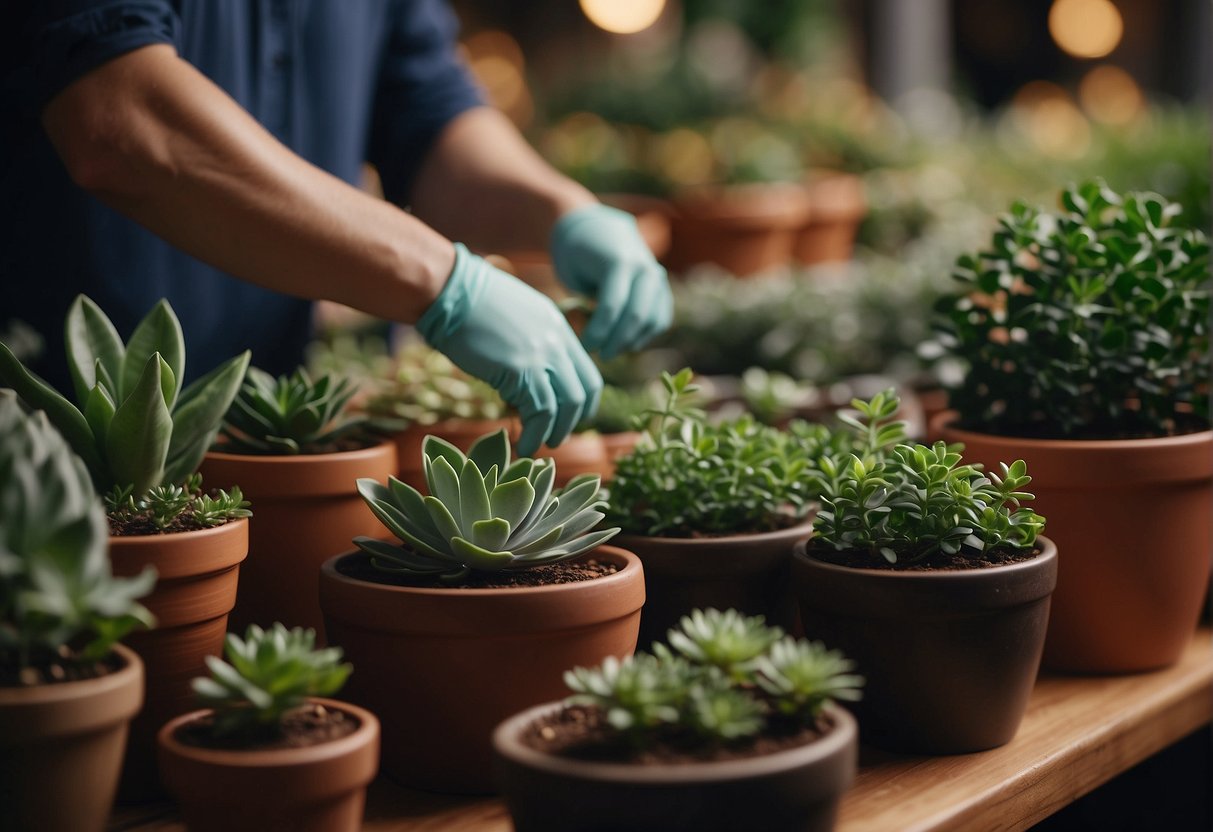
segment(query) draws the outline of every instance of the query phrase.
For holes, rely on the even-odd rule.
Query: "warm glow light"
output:
[[[487,93],[490,103],[507,114],[516,124],[523,125],[529,122],[533,112],[533,103],[525,78],[525,62],[520,46],[509,34],[502,31],[486,30],[471,36],[462,44],[470,68]]]
[[[1111,53],[1118,45],[1123,34],[1123,22],[1120,12],[1110,0],[1054,0],[1049,12],[1048,25],[1053,39],[1062,50],[1075,57],[1084,58],[1099,58]]]
[[[632,34],[645,29],[654,24],[660,16],[666,5],[666,0],[580,0],[580,5],[587,18],[598,27],[614,34]]]
[[[684,128],[678,128],[659,137],[656,142],[654,163],[657,169],[672,181],[680,185],[695,185],[710,182],[714,174],[714,157],[711,145],[704,136],[692,130]]]
[[[1012,99],[1011,113],[1013,121],[1020,131],[1027,136],[1040,152],[1057,158],[1070,159],[1081,158],[1089,148],[1091,137],[1090,125],[1082,113],[1062,88],[1050,82],[1034,81],[1021,88]]]
[[[1109,124],[1121,125],[1129,123],[1144,110],[1145,102],[1141,89],[1132,77],[1121,68],[1110,65],[1101,65],[1089,71],[1079,84],[1079,97],[1083,107],[1094,119]]]

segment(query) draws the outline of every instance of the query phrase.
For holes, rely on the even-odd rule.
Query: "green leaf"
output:
[[[514,560],[510,552],[490,551],[478,546],[462,537],[453,537],[451,543],[453,552],[469,567],[485,571],[497,571],[509,565]]]
[[[459,480],[459,517],[460,527],[466,531],[470,531],[474,524],[490,518],[490,505],[482,474],[473,460],[469,459],[464,463]]]
[[[148,359],[142,373],[128,396],[119,406],[112,420],[106,439],[106,453],[115,482],[121,485],[134,485],[134,494],[141,494],[162,481],[172,433],[172,421],[161,387],[161,373],[162,361],[158,353],[153,353]]]
[[[461,506],[459,476],[448,460],[443,455],[433,460],[430,466],[429,488],[431,495],[439,500],[447,509],[457,526],[461,526]]]
[[[218,432],[222,419],[236,395],[248,367],[250,352],[246,351],[220,365],[185,388],[172,411],[172,432],[164,476],[167,482],[181,482],[197,469]]]
[[[78,295],[71,305],[66,319],[65,332],[65,345],[69,369],[78,402],[83,402],[99,380],[96,368],[98,361],[111,379],[117,378],[121,372],[125,348],[113,324],[101,309],[90,299],[83,295]],[[110,385],[110,393],[117,393]]]
[[[434,435],[427,435],[423,441],[423,456],[428,457],[433,464],[440,458],[446,459],[453,471],[461,471],[466,458],[458,448],[446,440]]]
[[[167,407],[171,408],[175,403],[185,371],[185,347],[180,324],[168,302],[162,298],[137,326],[127,345],[119,381],[122,399],[130,396],[142,377],[148,359],[154,353],[159,353],[171,369],[174,377],[173,397],[165,397]]]
[[[496,464],[499,471],[504,471],[508,468],[510,461],[510,446],[507,432],[504,428],[495,432],[478,438],[469,449],[468,458],[475,462],[480,471],[486,472]]]
[[[110,396],[101,383],[97,382],[89,393],[85,402],[84,416],[95,438],[98,449],[103,450],[106,436],[112,419],[116,410],[115,405]]]
[[[494,488],[490,496],[490,507],[492,516],[505,520],[509,525],[511,530],[517,529],[531,507],[535,498],[535,489],[527,479],[521,478],[507,481]]]
[[[476,522],[472,526],[472,542],[479,547],[491,551],[497,551],[503,549],[511,531],[509,523],[500,518],[495,518]]]

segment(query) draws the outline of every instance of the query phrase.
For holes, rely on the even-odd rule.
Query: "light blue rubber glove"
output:
[[[558,278],[569,290],[594,298],[597,305],[582,335],[582,342],[587,350],[600,352],[604,359],[611,359],[623,352],[638,348],[669,327],[672,318],[673,302],[665,270],[656,260],[640,234],[634,216],[601,203],[578,208],[560,218],[551,234],[551,256]]]
[[[523,429],[516,448],[520,456],[532,456],[544,442],[555,448],[583,418],[595,412],[603,383],[601,375],[555,304],[548,297],[456,244],[455,266],[443,290],[415,325],[427,342],[468,373],[489,383],[522,417]]]

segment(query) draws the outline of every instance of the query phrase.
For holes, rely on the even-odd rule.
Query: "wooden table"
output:
[[[1041,676],[1016,739],[1003,748],[976,754],[947,757],[911,757],[863,749],[857,782],[843,799],[837,832],[943,832],[947,830],[1024,830],[1129,768],[1213,720],[1213,644],[1208,628],[1200,630],[1177,665],[1157,672],[1113,677]],[[501,803],[494,799],[451,798],[410,791],[381,779],[370,790],[364,830],[374,832],[507,832],[513,828]],[[109,832],[178,832],[183,829],[169,806],[119,810],[112,819]]]

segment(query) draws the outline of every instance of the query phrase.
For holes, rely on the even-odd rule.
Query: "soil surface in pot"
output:
[[[309,703],[284,715],[277,731],[265,736],[214,736],[214,716],[208,715],[182,725],[174,734],[175,739],[185,745],[212,749],[250,751],[262,751],[309,747],[337,740],[354,733],[361,722],[350,714],[315,703]]]
[[[920,562],[908,563],[890,563],[878,554],[857,550],[836,551],[831,548],[821,548],[810,545],[806,551],[812,558],[835,565],[865,569],[878,569],[901,572],[967,570],[992,568],[1032,560],[1042,552],[1039,548],[1027,551],[1010,549],[985,553],[980,557],[969,557],[962,553],[949,554],[940,552]]]
[[[18,668],[0,663],[0,688],[9,687],[29,687],[86,680],[101,677],[120,670],[124,665],[115,652],[102,659],[94,661],[82,661],[68,647],[61,647],[58,659],[37,665]]]
[[[607,722],[606,715],[601,709],[592,706],[570,705],[531,723],[519,738],[523,744],[540,752],[580,760],[656,766],[719,762],[757,757],[808,744],[825,736],[834,727],[827,717],[821,717],[815,725],[807,726],[791,721],[773,722],[765,733],[740,742],[706,747],[690,734],[674,732],[649,746],[639,750]]]
[[[618,565],[610,562],[592,559],[561,562],[514,571],[491,573],[471,573],[459,583],[444,583],[436,579],[419,578],[385,572],[372,566],[368,555],[360,554],[344,558],[337,564],[337,570],[347,577],[378,584],[422,588],[457,589],[488,589],[542,586],[575,583],[607,576],[619,571]]]
[[[138,515],[123,518],[107,517],[110,535],[118,537],[127,536],[146,536],[177,533],[202,530],[216,527],[203,524],[196,520],[192,509],[186,509],[163,528],[156,526],[148,516]]]

